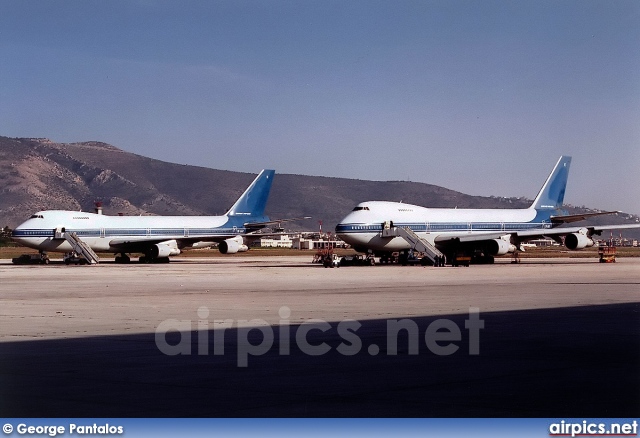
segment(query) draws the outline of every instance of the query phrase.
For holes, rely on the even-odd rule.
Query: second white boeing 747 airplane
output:
[[[520,250],[520,243],[548,236],[559,242],[563,236],[565,246],[572,250],[593,246],[592,236],[606,229],[640,228],[640,225],[616,225],[555,228],[564,223],[579,221],[591,216],[615,213],[607,212],[578,215],[565,215],[561,208],[563,203],[571,159],[562,155],[530,207],[525,209],[467,209],[429,208],[396,202],[374,201],[360,203],[335,227],[336,234],[358,251],[381,257],[381,261],[390,261],[392,252],[401,252],[400,261],[406,260],[409,251],[416,248],[425,253],[432,262],[440,264],[446,259],[451,264],[461,255],[479,262],[492,263],[494,255],[502,255]]]
[[[200,242],[218,242],[220,251],[226,254],[231,254],[248,250],[245,240],[247,235],[269,225],[293,219],[270,221],[264,213],[274,176],[275,170],[263,170],[230,209],[227,213],[221,216],[110,216],[85,212],[53,210],[37,212],[13,231],[12,239],[25,246],[37,249],[43,254],[49,251],[70,253],[84,251],[89,248],[88,258],[94,257],[91,251],[119,254],[115,261],[123,263],[130,262],[127,253],[144,253],[140,261],[153,262],[167,262],[169,256],[179,255],[182,249],[192,247]]]

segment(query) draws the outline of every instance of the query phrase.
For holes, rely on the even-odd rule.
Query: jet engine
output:
[[[516,250],[516,246],[507,241],[500,239],[489,240],[486,249],[489,254],[494,256],[498,255],[502,255],[506,254],[510,252],[514,252]]]
[[[219,251],[223,254],[234,254],[238,252],[244,252],[249,250],[248,246],[244,244],[244,239],[240,236],[233,237],[235,238],[225,240],[219,244]]]
[[[594,242],[591,238],[584,234],[580,233],[574,233],[572,234],[568,234],[565,238],[565,245],[568,249],[573,250],[583,249],[584,248],[593,246]]]
[[[163,258],[171,256],[179,255],[181,251],[180,251],[175,240],[169,240],[171,241],[162,242],[152,246],[149,251],[149,255],[152,259]]]

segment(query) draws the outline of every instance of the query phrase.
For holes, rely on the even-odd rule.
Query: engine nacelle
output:
[[[584,234],[578,233],[574,233],[572,234],[568,234],[565,238],[565,245],[568,249],[573,250],[577,250],[593,246],[595,242],[591,238]]]
[[[165,258],[171,256],[179,255],[181,251],[180,251],[175,240],[169,240],[171,241],[162,242],[152,246],[149,252],[149,256],[154,259],[159,258]]]
[[[509,242],[502,239],[495,239],[489,241],[486,249],[489,254],[493,256],[506,254],[510,252],[514,252],[517,247]]]
[[[249,250],[248,246],[244,244],[244,239],[240,236],[233,237],[235,238],[225,240],[219,244],[219,251],[223,254],[234,254],[238,252],[244,252]]]

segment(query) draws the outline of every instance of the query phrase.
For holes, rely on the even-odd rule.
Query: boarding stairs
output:
[[[93,265],[99,263],[100,260],[98,256],[90,247],[87,243],[83,241],[78,237],[76,233],[72,232],[65,232],[64,235],[65,240],[71,245],[75,253],[79,256],[85,259],[88,263]]]
[[[408,227],[392,227],[387,228],[385,227],[382,232],[382,237],[401,237],[411,245],[414,251],[418,251],[424,253],[435,265],[437,258],[444,261],[444,254],[437,249],[431,242],[419,236],[412,230]]]

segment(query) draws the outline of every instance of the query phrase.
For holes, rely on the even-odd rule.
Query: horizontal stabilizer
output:
[[[617,214],[619,211],[606,211],[608,212],[588,213],[572,215],[552,216],[551,215],[550,219],[552,223],[569,223],[584,220],[591,217],[604,215]]]
[[[249,230],[261,229],[271,225],[278,225],[283,222],[288,222],[308,219],[312,218],[309,216],[304,216],[306,217],[289,218],[274,220],[258,222],[250,222],[244,223],[244,227]]]

